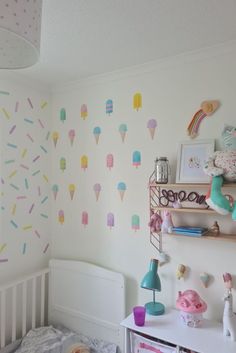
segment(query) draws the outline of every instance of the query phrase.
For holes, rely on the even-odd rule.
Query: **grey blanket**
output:
[[[117,346],[112,343],[106,342],[102,340],[91,338],[84,335],[75,333],[65,328],[61,327],[55,328],[51,326],[34,329],[29,331],[25,337],[23,338],[19,347],[14,353],[69,353],[73,351],[73,348],[82,344],[86,348],[86,346],[91,353],[117,353]]]

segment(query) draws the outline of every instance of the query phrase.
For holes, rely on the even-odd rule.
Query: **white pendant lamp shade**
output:
[[[42,10],[42,0],[0,0],[0,69],[13,69],[29,67],[36,63],[39,57],[40,49],[41,16]]]

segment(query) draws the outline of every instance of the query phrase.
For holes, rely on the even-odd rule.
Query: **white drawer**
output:
[[[167,344],[163,344],[159,342],[152,340],[142,336],[131,331],[130,334],[131,349],[131,353],[175,353],[179,352],[176,348]]]

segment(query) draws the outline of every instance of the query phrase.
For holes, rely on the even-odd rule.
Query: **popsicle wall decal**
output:
[[[142,97],[141,93],[135,93],[134,97],[133,98],[133,107],[137,112],[141,107],[142,109]]]
[[[113,101],[110,99],[109,98],[106,102],[106,114],[111,115],[109,114],[113,113]]]
[[[156,120],[154,119],[149,119],[147,125],[147,127],[149,130],[150,135],[152,140],[154,139],[155,131],[157,124]]]
[[[56,147],[58,139],[59,139],[59,133],[55,131],[52,133],[53,144],[54,142],[54,147]]]
[[[66,112],[65,108],[61,108],[60,113],[60,118],[61,122],[63,122],[64,123],[66,119]]]
[[[85,155],[84,154],[81,158],[81,168],[85,171],[88,167],[88,157]]]
[[[64,211],[63,210],[59,210],[58,215],[58,220],[61,225],[63,225],[64,221]]]
[[[53,197],[54,195],[54,200],[56,200],[59,189],[58,185],[56,184],[55,183],[52,187]]]
[[[85,211],[83,211],[82,214],[82,224],[85,226],[89,225],[88,224],[88,213]]]
[[[132,229],[136,231],[140,229],[140,219],[138,215],[133,215],[132,218],[131,223],[132,221]]]
[[[62,172],[63,170],[63,173],[66,168],[66,160],[63,156],[60,160],[60,168]]]
[[[69,184],[68,188],[70,195],[71,200],[73,200],[74,195],[76,188],[75,184]]]
[[[134,151],[133,154],[133,162],[132,160],[133,166],[135,166],[137,169],[141,164],[141,153],[138,151]]]
[[[126,184],[123,182],[119,182],[117,186],[117,189],[119,193],[121,200],[122,202],[125,194],[126,188]]]
[[[126,134],[128,130],[127,127],[127,125],[125,124],[121,124],[119,127],[119,132],[123,143],[125,140]]]
[[[95,138],[96,144],[98,144],[100,135],[101,133],[101,128],[100,127],[96,127],[93,129],[93,133]]]
[[[115,224],[114,219],[114,214],[112,213],[108,213],[107,216],[107,225],[111,230],[112,228],[112,226],[113,228]]]
[[[114,163],[114,159],[112,154],[108,154],[106,158],[106,164],[108,169],[111,170],[111,168],[113,168]]]
[[[76,130],[72,129],[68,132],[68,136],[70,141],[71,146],[73,146],[75,135],[75,131]]]
[[[86,104],[82,104],[80,114],[82,119],[85,120],[87,118],[88,114],[87,105]]]

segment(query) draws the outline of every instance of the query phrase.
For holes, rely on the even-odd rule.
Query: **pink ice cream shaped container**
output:
[[[181,321],[185,324],[190,327],[200,327],[203,321],[203,317],[202,315],[207,309],[207,304],[202,300],[197,292],[193,290],[187,290],[183,292],[179,292],[178,297],[176,302],[176,306],[180,311],[180,315]]]

